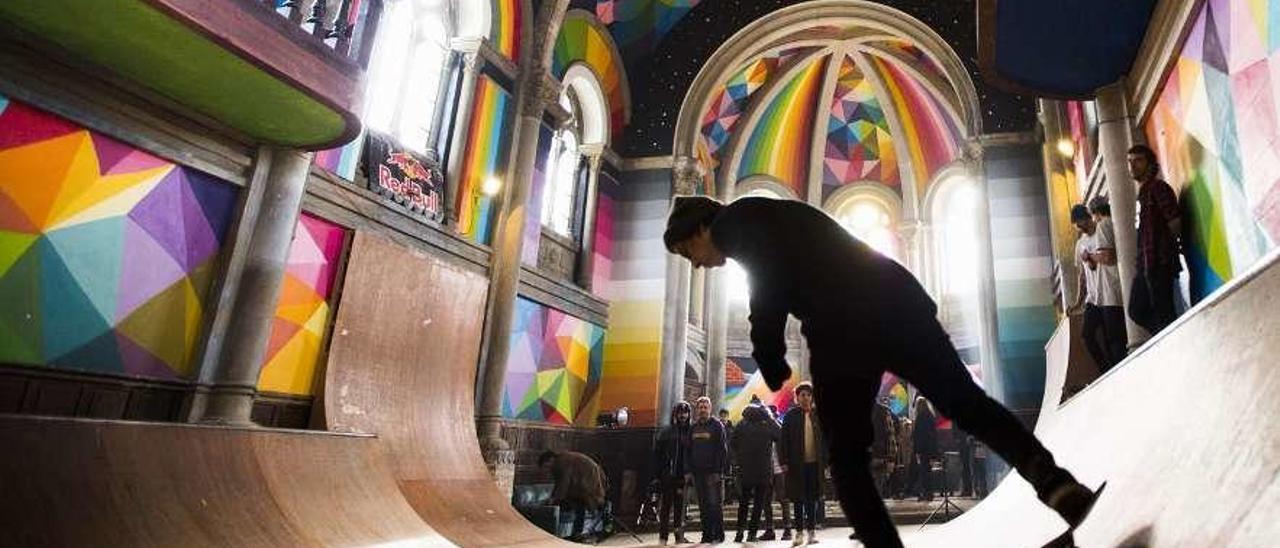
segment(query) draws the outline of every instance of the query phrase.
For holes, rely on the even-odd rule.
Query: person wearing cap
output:
[[[937,307],[912,274],[896,262],[876,252],[821,211],[799,201],[746,197],[726,205],[704,196],[678,196],[675,200],[664,235],[665,248],[690,260],[694,267],[720,267],[731,257],[748,273],[752,353],[769,388],[777,392],[792,373],[785,359],[784,329],[789,314],[800,320],[810,351],[816,406],[841,504],[863,543],[871,548],[903,546],[875,485],[869,466],[873,433],[869,412],[886,369],[914,384],[948,418],[995,450],[1027,479],[1041,499],[1073,527],[1084,519],[1097,495],[1056,464],[1052,455],[1013,415],[976,385],[937,319]]]

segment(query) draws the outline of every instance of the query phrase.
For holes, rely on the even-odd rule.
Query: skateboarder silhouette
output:
[[[871,412],[883,373],[888,370],[912,383],[945,415],[1003,457],[1033,486],[1038,496],[1074,529],[1091,509],[1096,495],[1055,463],[1053,456],[1007,409],[989,397],[973,381],[936,317],[938,308],[909,271],[857,240],[825,213],[799,201],[747,197],[726,205],[706,197],[677,196],[663,237],[667,249],[690,260],[694,267],[722,267],[728,257],[740,263],[749,276],[752,353],[768,386],[776,392],[792,372],[785,359],[784,327],[789,313],[799,319],[811,353],[810,365],[821,426],[828,443],[832,473],[843,510],[863,542],[871,548],[903,546],[877,490],[869,467],[872,438]]]

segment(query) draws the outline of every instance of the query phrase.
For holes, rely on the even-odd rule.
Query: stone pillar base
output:
[[[500,438],[480,439],[481,450],[487,469],[502,495],[509,500],[513,494],[515,470],[515,453],[506,442]]]
[[[210,388],[208,393],[202,397],[198,422],[204,424],[245,427],[251,427],[258,426],[251,421],[252,403],[256,394],[256,388],[251,386],[216,385]]]

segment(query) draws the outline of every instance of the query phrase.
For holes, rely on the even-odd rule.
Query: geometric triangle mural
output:
[[[287,261],[283,282],[257,388],[262,391],[299,395],[313,395],[315,377],[325,335],[331,314],[330,300],[347,233],[345,228],[302,212],[296,226]]]
[[[1164,177],[1180,194],[1184,240],[1183,253],[1187,259],[1192,302],[1198,301],[1253,264],[1280,241],[1280,125],[1280,7],[1280,0],[1253,2],[1208,2],[1201,8],[1146,122],[1145,133],[1157,154]]]
[[[846,56],[842,62],[836,82],[827,125],[827,139],[824,151],[823,184],[829,188],[864,180],[874,180],[890,186],[898,187],[897,159],[888,122],[870,81],[866,79],[851,57]]]
[[[177,165],[33,107],[0,96],[0,304],[0,362],[57,367],[172,379],[191,378],[205,318],[204,307],[236,204],[237,187],[190,168]]]
[[[526,299],[518,298],[516,304],[516,317],[510,337],[510,346],[503,402],[503,416],[508,418],[587,427],[594,426],[599,407],[600,383],[603,371],[603,350],[604,328]]]

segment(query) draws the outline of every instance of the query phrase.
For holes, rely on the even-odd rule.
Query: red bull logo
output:
[[[429,181],[432,179],[430,171],[426,168],[414,157],[410,154],[405,152],[393,152],[388,155],[386,163],[398,167],[406,179],[420,181]]]

